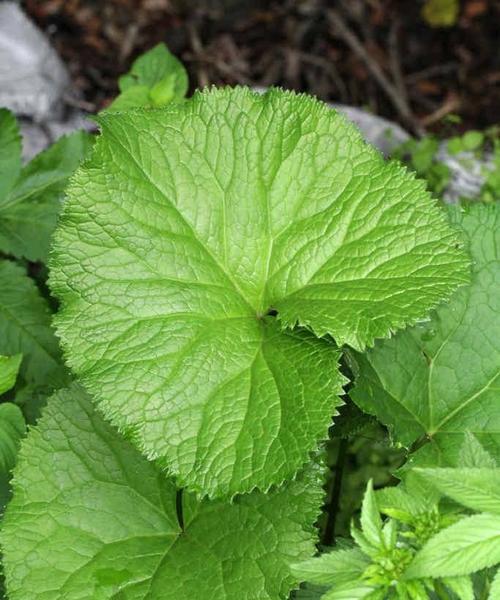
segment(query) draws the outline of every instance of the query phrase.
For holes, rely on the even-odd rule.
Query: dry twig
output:
[[[401,94],[397,86],[390,81],[377,63],[368,53],[365,48],[356,35],[349,27],[341,15],[334,9],[328,10],[328,18],[334,30],[363,63],[386,94],[406,124],[416,133],[420,135],[425,133],[423,129],[413,113],[404,95]]]

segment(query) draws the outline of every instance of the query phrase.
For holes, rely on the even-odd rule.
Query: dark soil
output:
[[[25,9],[47,34],[69,67],[81,99],[74,101],[86,110],[97,111],[115,96],[117,76],[127,70],[134,58],[157,42],[164,41],[186,65],[190,73],[193,88],[210,84],[245,84],[263,86],[276,85],[312,93],[323,99],[364,106],[415,131],[440,129],[447,114],[458,114],[462,119],[461,129],[482,128],[498,123],[500,92],[500,0],[462,0],[458,22],[450,28],[432,28],[421,18],[422,0],[291,0],[287,1],[209,0],[174,1],[170,0],[25,0]]]

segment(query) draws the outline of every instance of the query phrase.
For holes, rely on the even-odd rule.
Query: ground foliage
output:
[[[134,598],[284,598],[304,579],[307,583],[296,598],[456,598],[498,598],[500,583],[493,567],[500,561],[497,416],[498,342],[498,178],[496,157],[478,202],[447,209],[434,207],[424,187],[437,191],[445,185],[433,138],[411,143],[399,152],[428,182],[417,182],[397,164],[385,164],[338,115],[311,99],[277,91],[261,96],[244,89],[203,92],[186,102],[185,71],[166,49],[159,45],[119,82],[126,106],[169,106],[165,112],[138,112],[114,116],[116,105],[99,117],[103,133],[91,158],[73,179],[52,256],[51,287],[64,304],[56,321],[69,363],[120,431],[109,425],[77,382],[53,396],[40,421],[23,443],[1,536],[10,598],[51,598]],[[36,241],[47,247],[53,224],[40,230],[40,239],[16,233],[7,217],[1,259],[0,436],[1,502],[9,501],[9,476],[28,423],[35,423],[51,391],[71,382],[49,322],[55,300],[48,295],[44,253],[29,256]],[[0,205],[43,206],[57,215],[64,183],[92,146],[83,133],[61,141],[21,170],[19,136],[12,114],[1,112]],[[218,375],[209,398],[221,405],[214,420],[196,412],[206,399],[189,363],[175,362],[169,379],[185,375],[177,387],[188,421],[201,423],[201,435],[193,438],[178,419],[164,444],[161,407],[169,392],[161,378],[149,389],[143,376],[159,358],[169,370],[169,354],[158,356],[156,323],[170,328],[170,312],[180,328],[167,337],[173,344],[188,342],[183,353],[200,366],[210,364],[203,383]],[[261,432],[269,452],[256,451],[225,406],[239,392],[235,383],[247,382],[243,423]],[[269,417],[274,406],[292,401],[302,410],[300,422],[286,421],[287,429],[301,426],[290,438],[280,429],[265,431],[259,410]],[[449,141],[449,151],[481,153],[488,143],[497,154],[493,132],[472,131]],[[301,213],[300,194],[285,176],[300,171],[316,211]],[[250,362],[232,342],[253,329],[244,346],[254,343],[265,360]],[[207,219],[201,207],[183,202],[184,197],[200,197],[201,188],[216,200]],[[246,203],[234,203],[233,178],[248,191]],[[279,227],[289,208],[282,203],[297,200],[291,227]],[[146,221],[136,208],[147,195],[155,200]],[[317,538],[314,525],[324,501],[317,558],[311,558]],[[167,264],[149,262],[160,249],[177,259]],[[322,164],[338,164],[330,182],[322,178]],[[309,454],[326,435],[331,414],[336,417],[326,445]],[[124,310],[128,327],[117,338],[110,323],[121,323]],[[230,148],[244,139],[248,151],[243,160]],[[471,279],[461,246],[464,241],[473,261]],[[174,137],[168,154],[157,150],[168,136]],[[375,298],[361,284],[369,273]],[[424,316],[461,283],[460,288],[428,316]],[[214,326],[229,317],[237,322],[229,328]],[[339,345],[352,347],[339,363]],[[122,202],[108,206],[110,189]],[[238,238],[242,222],[253,235]],[[132,401],[120,405],[119,389]],[[286,369],[297,379],[279,378]],[[276,385],[264,376],[266,364]],[[190,145],[197,131],[197,153]],[[228,164],[233,177],[224,179]]]

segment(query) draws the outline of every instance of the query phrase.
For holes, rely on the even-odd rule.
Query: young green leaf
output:
[[[491,585],[489,591],[488,600],[500,600],[500,570],[497,570],[496,574],[491,583]]]
[[[15,405],[9,402],[0,404],[0,473],[5,474],[9,472],[14,466],[16,460],[18,444],[25,432],[26,426],[20,409]]]
[[[294,482],[266,494],[254,493],[236,497],[232,505],[215,501],[199,501],[185,493],[181,497],[173,484],[156,466],[141,455],[99,416],[82,390],[76,385],[67,390],[59,392],[51,399],[37,427],[33,428],[21,448],[13,482],[14,495],[5,515],[1,535],[9,600],[34,599],[75,600],[83,598],[173,600],[199,598],[205,600],[271,600],[285,598],[298,581],[290,572],[290,564],[307,559],[314,551],[314,523],[322,500],[321,470],[314,464]]]
[[[369,598],[371,594],[375,592],[374,587],[367,584],[360,580],[357,581],[346,583],[333,588],[321,596],[321,600],[359,600]]]
[[[361,510],[361,515],[360,519],[362,532],[369,543],[373,544],[375,546],[379,546],[383,544],[382,529],[382,522],[374,493],[372,479],[368,483],[363,499]]]
[[[4,356],[0,355],[0,395],[11,389],[15,384],[22,359],[22,354],[17,354],[13,356]]]
[[[381,512],[404,522],[410,518],[419,514],[426,510],[427,506],[421,499],[409,493],[400,485],[396,487],[386,487],[376,492],[376,496],[377,504]]]
[[[40,295],[33,281],[27,275],[23,268],[7,260],[0,260],[0,354],[6,355],[23,354],[23,360],[20,367],[20,373],[28,382],[35,382],[40,385],[58,386],[66,382],[66,372],[60,361],[60,353],[56,339],[51,328],[51,315],[47,303]]]
[[[171,102],[178,102],[184,98],[188,90],[188,78],[187,73],[183,65],[174,55],[170,53],[165,44],[161,43],[139,57],[133,64],[130,72],[119,79],[119,86],[121,93],[106,110],[106,112],[123,110],[143,106],[161,107]]]
[[[456,577],[449,577],[443,578],[443,583],[450,589],[458,596],[459,600],[474,600],[474,593],[473,584],[470,576],[458,576]]]
[[[327,589],[327,588],[310,584],[305,584],[298,590],[292,593],[291,600],[322,600],[323,595]]]
[[[0,511],[2,512],[10,494],[9,483],[11,472],[16,462],[19,444],[21,439],[25,435],[26,425],[21,410],[15,405],[9,402],[0,404]]]
[[[0,206],[10,191],[18,177],[21,169],[21,138],[19,128],[15,117],[11,112],[6,109],[0,108]]]
[[[355,362],[359,371],[352,397],[361,408],[376,416],[393,430],[395,438],[408,447],[417,439],[427,437],[432,438],[436,459],[442,464],[453,464],[460,450],[464,431],[472,432],[495,458],[500,456],[500,412],[498,408],[498,388],[500,381],[500,263],[498,259],[500,248],[500,205],[477,205],[450,209],[451,219],[462,227],[469,239],[473,263],[473,279],[471,285],[458,291],[449,303],[438,308],[433,314],[429,322],[400,333],[390,340],[381,342],[364,355],[356,355]]]
[[[67,182],[90,148],[91,144],[91,135],[80,131],[60,139],[45,151],[39,154],[27,165],[22,170],[8,193],[0,198],[0,251],[18,257],[25,257],[32,261],[46,261],[50,240],[61,206],[62,195]]]
[[[443,493],[457,502],[477,512],[490,512],[500,515],[500,469],[484,468],[417,468],[416,471],[420,473]]]
[[[367,556],[357,548],[342,550],[338,550],[321,554],[320,556],[292,566],[292,573],[300,580],[322,585],[339,585],[359,579],[363,572],[370,562]]]
[[[464,436],[464,440],[458,455],[457,464],[463,467],[478,468],[494,468],[498,466],[495,460],[483,447],[477,439],[476,436],[469,432],[465,432]]]
[[[55,240],[50,285],[63,304],[56,321],[68,361],[114,424],[130,435],[147,456],[160,459],[183,486],[214,496],[266,488],[294,475],[328,430],[343,380],[337,369],[337,353],[328,339],[317,339],[303,330],[283,331],[283,325],[307,324],[317,335],[331,334],[339,344],[349,343],[359,348],[417,318],[467,278],[466,258],[445,218],[418,181],[396,164],[387,164],[340,115],[310,97],[277,90],[260,95],[242,88],[198,92],[191,101],[163,110],[101,116],[102,135],[92,158],[74,179]]]
[[[466,517],[441,531],[429,540],[425,546],[417,553],[405,573],[405,578],[440,577],[452,577],[466,575],[494,565],[500,562],[500,515],[480,514]]]

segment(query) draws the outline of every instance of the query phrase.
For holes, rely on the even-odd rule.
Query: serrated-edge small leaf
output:
[[[405,573],[405,579],[428,577],[436,578],[461,576],[470,574],[485,568],[493,566],[500,562],[500,515],[478,514],[464,518],[433,536],[415,556]]]
[[[497,570],[497,571],[490,585],[488,600],[500,600],[500,570]]]
[[[433,484],[444,494],[461,504],[477,512],[488,512],[500,515],[500,468],[416,468],[415,470]]]
[[[0,259],[0,354],[7,355],[23,354],[23,360],[20,367],[20,374],[27,381],[51,387],[56,387],[66,382],[67,378],[66,370],[61,363],[60,350],[51,326],[52,317],[48,304],[40,294],[33,280],[28,277],[24,268],[13,262]]]
[[[20,258],[24,257],[32,261],[43,261],[47,259],[51,235],[55,227],[60,209],[63,192],[68,180],[90,149],[92,137],[86,132],[78,131],[60,138],[48,148],[37,155],[23,168],[9,194],[0,201],[0,250],[7,254]]]
[[[498,466],[495,460],[484,448],[475,435],[468,431],[464,432],[464,438],[463,443],[460,449],[456,466],[476,468],[494,468]]]
[[[317,557],[310,559],[306,561],[292,566],[292,573],[298,578],[303,581],[323,585],[333,585],[337,586],[349,581],[354,580],[361,576],[364,570],[369,564],[369,560],[363,552],[357,548],[343,550],[334,550],[330,552],[326,552]]]
[[[371,479],[367,485],[362,503],[360,520],[362,532],[368,541],[375,546],[383,544],[382,527],[382,521],[373,488],[373,482]]]
[[[472,580],[470,576],[459,576],[455,577],[446,577],[442,579],[443,583],[449,588],[457,595],[460,600],[474,600],[474,593],[473,584]]]
[[[322,600],[360,600],[366,598],[370,594],[374,592],[374,587],[362,582],[359,580],[350,583],[346,583],[340,586],[334,588],[325,593],[322,597]]]
[[[7,402],[0,404],[0,472],[2,476],[7,475],[15,465],[19,443],[25,432],[26,426],[23,416],[19,408],[12,403]]]

